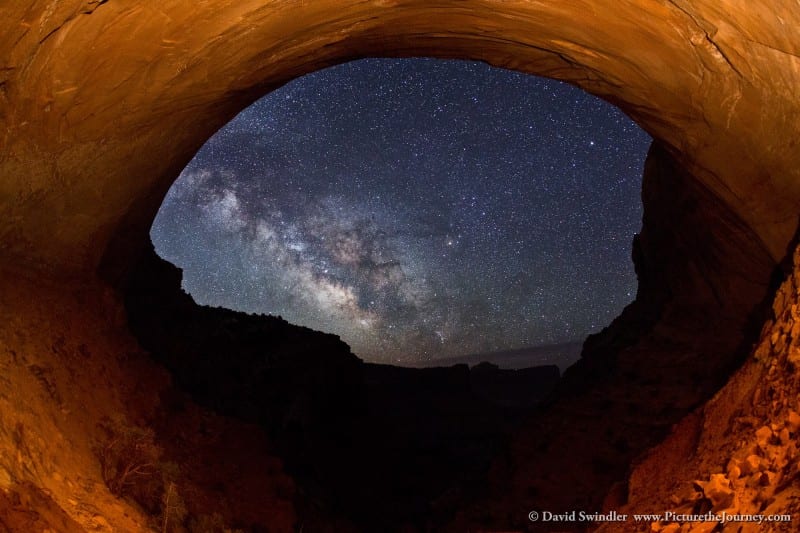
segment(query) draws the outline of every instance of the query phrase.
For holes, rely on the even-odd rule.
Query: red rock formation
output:
[[[604,0],[549,3],[478,0],[431,3],[423,0],[361,2],[354,0],[279,1],[269,4],[217,0],[198,4],[166,3],[65,0],[54,7],[44,2],[7,2],[2,8],[0,110],[6,128],[0,140],[2,187],[0,217],[7,222],[0,237],[6,256],[55,271],[93,271],[113,237],[122,240],[107,259],[122,261],[129,243],[143,238],[163,195],[189,158],[216,129],[259,95],[303,73],[356,56],[421,55],[468,58],[570,81],[616,104],[671,150],[677,161],[752,227],[778,261],[795,229],[800,185],[800,156],[795,144],[798,74],[797,8],[765,0],[741,1],[723,6],[708,0],[635,2]]]
[[[790,515],[791,520],[764,524],[729,522],[725,530],[737,531],[743,524],[743,531],[796,531],[800,513],[800,465],[797,438],[800,433],[800,356],[800,247],[794,253],[794,272],[781,286],[774,299],[771,316],[764,325],[758,342],[745,363],[710,401],[675,426],[667,439],[649,452],[631,472],[629,487],[630,502],[617,510],[626,513],[648,513],[702,514],[710,511],[715,514],[766,516]],[[652,524],[652,532],[678,531],[685,521],[665,519]],[[629,524],[603,527],[600,531],[634,531],[642,529]]]
[[[0,437],[0,531],[27,533],[46,530],[69,533],[84,531],[130,532],[151,530],[153,518],[130,500],[111,493],[101,471],[98,448],[108,443],[103,427],[104,420],[117,420],[128,428],[149,427],[156,429],[152,449],[161,451],[160,460],[175,470],[176,484],[193,518],[219,513],[228,525],[250,529],[255,523],[274,531],[293,531],[296,521],[293,482],[283,472],[282,464],[270,451],[270,443],[261,430],[234,420],[225,420],[193,404],[172,388],[167,372],[155,364],[128,333],[124,312],[110,291],[63,282],[55,283],[5,271],[0,278]],[[147,482],[158,481],[160,466],[144,477]]]
[[[66,0],[55,2],[11,0],[0,6],[0,218],[1,325],[0,486],[8,494],[37,494],[40,489],[79,526],[136,530],[142,517],[100,487],[96,462],[86,438],[103,414],[118,412],[133,418],[156,407],[133,407],[125,398],[158,389],[159,373],[130,368],[118,356],[139,350],[128,336],[119,301],[108,293],[100,277],[120,286],[147,239],[147,230],[164,194],[190,157],[217,128],[260,95],[303,73],[355,57],[425,55],[469,58],[569,81],[620,106],[656,139],[645,184],[646,220],[634,251],[641,282],[637,301],[606,333],[588,342],[585,363],[570,375],[553,408],[519,438],[509,461],[498,463],[494,490],[463,517],[488,507],[490,523],[522,523],[531,497],[560,506],[571,502],[564,490],[532,491],[533,487],[578,487],[578,503],[596,505],[599,490],[620,477],[626,463],[683,412],[690,409],[721,383],[746,351],[748,324],[767,292],[770,268],[783,260],[797,227],[800,199],[800,151],[797,147],[800,9],[792,2],[687,0],[542,2],[481,0],[430,2],[423,0],[212,1],[195,3]],[[567,448],[593,460],[595,478],[582,479],[577,474],[537,479],[530,461],[548,461]],[[760,410],[759,403],[741,405],[742,412],[781,436],[786,415]],[[777,384],[791,367],[779,364],[761,378]],[[85,370],[108,374],[95,398],[88,392],[97,377]],[[539,430],[548,432],[542,450],[529,449]],[[603,405],[630,416],[597,418]],[[70,522],[56,513],[47,513],[51,528]],[[666,482],[686,479],[677,467],[663,475]],[[82,346],[89,348],[91,365],[78,364]],[[69,492],[75,492],[92,507],[71,504]],[[581,431],[589,445],[570,449]],[[640,424],[645,417],[655,417],[656,431]],[[783,332],[772,345],[782,354]],[[633,476],[631,501],[640,501]],[[687,442],[687,429],[672,439]],[[678,428],[693,428],[691,417]]]

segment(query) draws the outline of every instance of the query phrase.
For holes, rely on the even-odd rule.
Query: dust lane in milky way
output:
[[[368,360],[409,364],[467,354],[578,340],[608,324],[635,295],[636,282],[630,257],[631,242],[641,223],[641,173],[650,138],[616,108],[566,84],[468,62],[425,59],[369,59],[337,66],[297,79],[250,106],[207,142],[171,188],[150,233],[160,255],[184,269],[184,287],[200,303],[252,312],[281,315],[289,321],[340,335],[359,356]]]

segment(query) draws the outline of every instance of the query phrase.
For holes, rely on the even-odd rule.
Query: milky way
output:
[[[184,287],[199,303],[285,317],[288,321],[340,335],[361,358],[377,361],[409,363],[467,354],[578,340],[608,324],[635,295],[636,282],[630,257],[631,242],[641,223],[641,172],[650,138],[617,109],[568,85],[469,62],[371,59],[341,65],[297,79],[250,106],[207,142],[171,188],[150,233],[160,255],[184,269]]]

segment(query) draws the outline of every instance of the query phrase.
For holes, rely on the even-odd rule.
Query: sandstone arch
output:
[[[569,81],[618,105],[665,145],[677,160],[753,228],[775,259],[783,257],[794,226],[800,190],[795,142],[798,75],[797,6],[767,2],[739,2],[724,8],[704,1],[448,2],[400,1],[203,2],[189,7],[181,3],[95,1],[6,5],[3,9],[1,111],[6,126],[0,146],[3,183],[0,212],[6,223],[0,236],[5,255],[55,271],[90,272],[97,266],[112,235],[134,228],[138,239],[172,180],[200,145],[231,116],[266,91],[306,72],[353,57],[386,55],[464,57]]]
[[[61,331],[60,318],[85,301],[73,293],[78,286],[101,286],[97,275],[119,282],[147,239],[147,230],[164,195],[187,161],[214,131],[253,100],[295,77],[330,64],[364,56],[429,56],[466,58],[569,81],[619,106],[656,139],[646,170],[644,229],[633,250],[641,282],[637,302],[607,331],[587,344],[587,361],[567,380],[565,400],[555,406],[551,423],[595,404],[593,398],[623,396],[645,388],[636,376],[681,368],[696,368],[698,383],[669,380],[651,390],[670,393],[700,389],[677,409],[670,395],[654,399],[648,408],[664,415],[665,427],[708,395],[747,347],[746,323],[767,292],[771,268],[785,257],[800,214],[800,151],[797,147],[800,75],[800,9],[794,2],[683,0],[578,0],[567,2],[476,0],[377,0],[175,1],[67,0],[59,2],[9,2],[0,8],[0,116],[5,127],[0,136],[0,260],[3,288],[0,310],[15,321],[0,324],[0,339],[9,353],[57,353],[56,344],[25,342],[46,323],[76,344],[95,335],[91,322],[104,323],[103,310],[119,311],[119,301],[92,296],[99,311],[82,319],[81,326]],[[14,465],[0,461],[0,482],[12,477],[55,488],[61,481],[43,481],[44,474]],[[578,420],[582,433],[565,431],[555,445],[571,446],[575,438],[608,436],[608,420],[586,429]],[[101,347],[129,346],[123,319],[116,331],[99,333]],[[653,443],[645,426],[619,462]],[[646,338],[676,340],[672,353],[653,351]],[[512,486],[512,503],[527,491],[524,466]],[[620,462],[604,474],[605,483],[619,478],[626,466]],[[52,492],[65,509],[64,487]],[[539,461],[547,450],[519,460]],[[80,284],[51,282],[78,277]],[[31,271],[38,281],[21,283]]]

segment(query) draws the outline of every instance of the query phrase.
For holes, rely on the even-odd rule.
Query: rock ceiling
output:
[[[364,56],[430,56],[467,58],[569,81],[618,105],[672,151],[680,162],[755,230],[775,259],[782,258],[795,227],[800,190],[800,152],[796,146],[800,77],[799,9],[795,2],[683,0],[650,2],[607,0],[560,2],[518,1],[363,1],[359,0],[261,1],[144,2],[66,0],[58,2],[6,2],[0,9],[0,115],[5,126],[0,142],[0,215],[4,221],[0,242],[6,258],[57,272],[82,273],[93,271],[105,254],[124,262],[125,249],[143,239],[163,195],[191,156],[215,130],[255,99],[292,78],[330,64]]]

